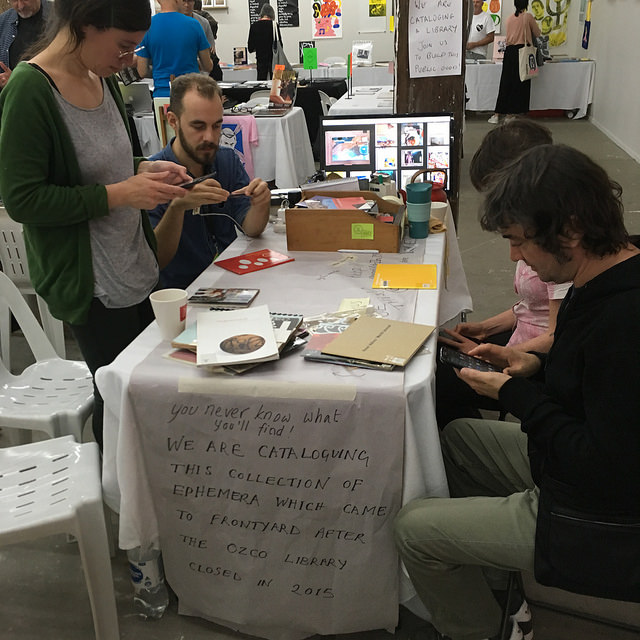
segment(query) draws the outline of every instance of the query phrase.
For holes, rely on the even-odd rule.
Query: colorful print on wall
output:
[[[501,29],[502,17],[501,19],[502,4],[501,0],[488,0],[483,3],[482,10],[490,15],[493,21],[495,28],[495,34],[501,34]]]
[[[386,0],[369,0],[369,17],[382,17],[386,16]]]
[[[566,43],[567,37],[567,28],[570,0],[532,0],[530,6],[530,10],[540,27],[542,34],[549,36],[549,47],[558,47]]]
[[[313,39],[328,38],[342,38],[342,0],[314,0],[312,3]]]

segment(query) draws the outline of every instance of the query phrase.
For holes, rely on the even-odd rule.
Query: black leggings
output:
[[[96,370],[111,363],[142,331],[154,318],[153,312],[148,298],[136,305],[130,307],[114,309],[107,308],[95,297],[91,304],[87,321],[84,325],[70,325],[71,329],[86,362],[94,378]],[[103,445],[103,400],[95,385],[94,380],[94,405],[92,425],[94,436],[101,450]]]

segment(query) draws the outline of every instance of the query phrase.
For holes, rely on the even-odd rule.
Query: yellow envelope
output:
[[[374,276],[372,288],[403,289],[437,289],[437,266],[434,264],[378,264]]]

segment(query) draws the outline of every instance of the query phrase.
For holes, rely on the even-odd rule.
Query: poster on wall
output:
[[[386,16],[386,0],[369,0],[369,17],[382,17]]]
[[[460,75],[462,68],[462,34],[463,28],[462,13],[462,0],[449,0],[445,3],[440,0],[420,0],[420,2],[410,2],[408,21],[409,56],[409,70],[411,78]]]
[[[313,38],[317,39],[332,38],[342,38],[342,0],[313,0],[312,4]]]
[[[258,20],[260,16],[261,7],[265,4],[270,4],[269,0],[248,0],[249,14],[249,22],[252,23]]]
[[[278,16],[278,23],[282,28],[291,27],[299,27],[299,9],[298,0],[277,0]]]
[[[494,24],[495,28],[495,33],[497,34],[501,33],[501,29],[502,17],[501,15],[503,2],[500,0],[490,0],[483,3],[482,10],[490,15]]]
[[[567,37],[567,26],[570,3],[570,0],[541,0],[532,0],[530,6],[531,11],[539,26],[543,35],[549,36],[549,47],[558,47],[566,43]]]

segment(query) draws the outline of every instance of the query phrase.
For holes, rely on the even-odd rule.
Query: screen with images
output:
[[[321,158],[321,168],[328,173],[334,173],[341,177],[360,177],[369,178],[372,172],[383,172],[389,174],[399,188],[404,188],[417,171],[428,171],[422,178],[445,184],[448,188],[451,169],[451,131],[452,115],[448,113],[362,116],[325,116],[322,121],[322,138],[324,147]]]

